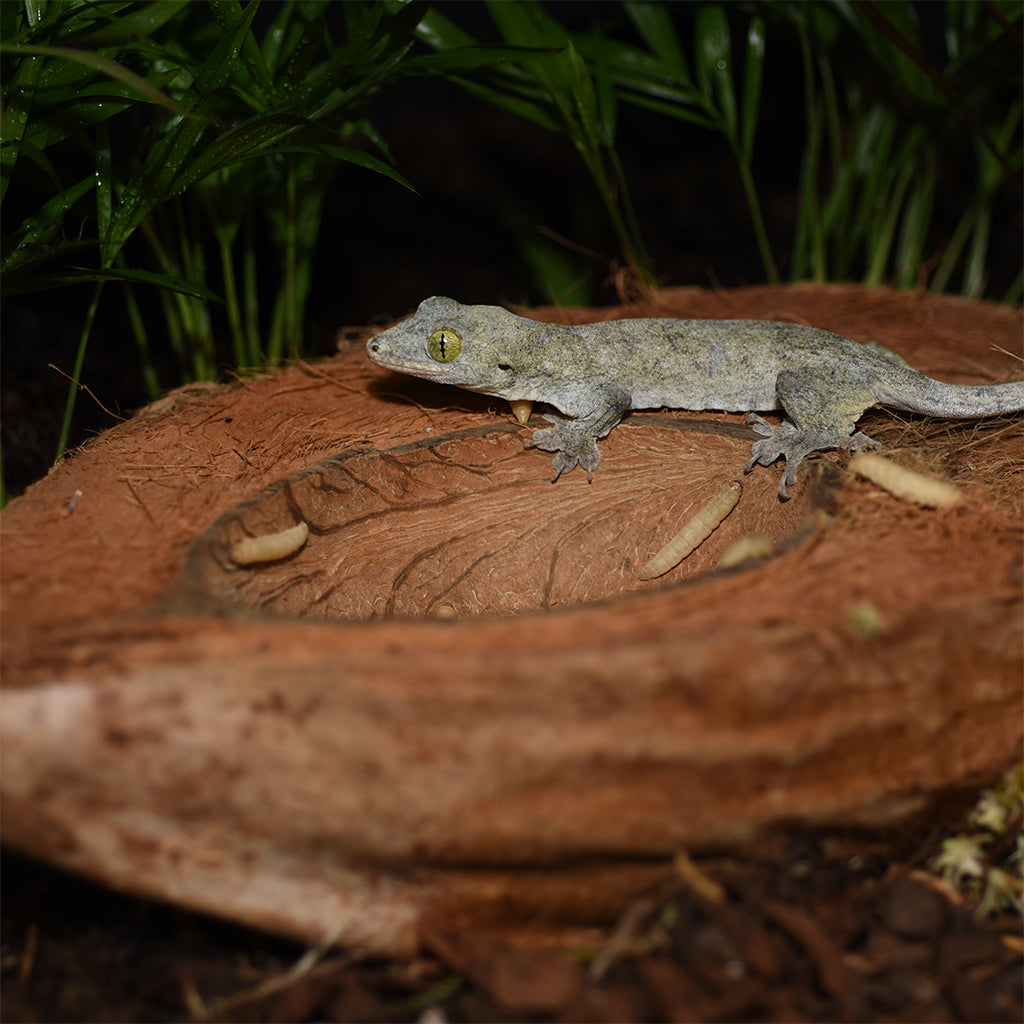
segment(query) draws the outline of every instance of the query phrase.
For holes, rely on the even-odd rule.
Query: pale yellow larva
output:
[[[513,413],[516,419],[520,424],[524,425],[528,422],[532,412],[533,401],[523,400],[510,400],[510,405]]]
[[[849,463],[850,470],[881,487],[900,499],[935,508],[951,508],[963,500],[962,490],[954,485],[902,467],[877,454],[862,453],[854,456]]]
[[[231,547],[231,560],[238,565],[247,565],[278,560],[298,551],[305,543],[308,537],[308,526],[304,521],[295,526],[282,531],[257,537],[247,538],[237,542]]]
[[[651,580],[664,574],[677,565],[707,538],[729,514],[738,502],[742,489],[738,480],[726,484],[686,523],[684,527],[661,548],[639,571],[639,579]]]
[[[763,560],[775,554],[775,545],[770,538],[763,536],[748,536],[740,538],[731,544],[723,553],[718,564],[719,569],[731,568],[745,563]]]

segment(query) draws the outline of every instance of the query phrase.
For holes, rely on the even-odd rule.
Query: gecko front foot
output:
[[[566,420],[549,415],[543,417],[553,424],[552,428],[536,430],[528,447],[535,447],[545,451],[557,453],[553,461],[555,472],[551,482],[557,481],[560,476],[573,470],[579,464],[587,473],[589,483],[601,460],[601,454],[597,447],[595,438],[590,436],[573,421]]]

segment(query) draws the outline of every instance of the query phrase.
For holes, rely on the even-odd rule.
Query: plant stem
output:
[[[247,364],[245,336],[237,294],[231,243],[222,235],[219,239],[219,246],[224,292],[235,366],[241,367]]]
[[[871,236],[868,268],[865,274],[865,283],[872,287],[880,285],[884,282],[892,251],[892,247],[905,196],[913,176],[917,170],[916,162],[909,158],[900,164],[895,184],[890,193],[884,213],[880,214],[876,227]]]
[[[961,289],[961,293],[964,297],[976,299],[983,294],[986,278],[986,259],[989,241],[992,209],[991,204],[986,202],[980,211],[971,234],[971,243]]]
[[[259,315],[259,293],[254,238],[254,212],[251,207],[245,212],[243,224],[242,271],[244,305],[244,316],[245,346],[249,354],[249,365],[256,365],[261,361]]]
[[[934,292],[944,292],[974,225],[981,213],[984,203],[983,198],[980,193],[974,196],[955,227],[950,237],[938,266],[930,281],[930,290]]]
[[[797,19],[804,87],[804,101],[806,136],[799,189],[800,199],[797,226],[795,234],[792,277],[796,279],[808,276],[819,282],[827,281],[827,263],[824,233],[822,224],[820,196],[818,192],[823,129],[823,122],[827,116],[828,102],[816,102],[814,68],[809,40],[803,19]]]
[[[138,304],[133,287],[125,283],[124,290],[126,309],[140,358],[140,367],[149,401],[155,400],[160,394],[160,385],[153,362],[145,322]],[[116,263],[120,269],[124,268],[123,258],[119,255]]]
[[[623,216],[619,218],[617,230],[621,244],[633,271],[642,287],[649,288],[655,286],[655,279],[648,254],[646,250],[626,179],[615,149],[609,147],[608,154],[619,190],[622,203]],[[614,198],[608,197],[611,201],[614,207]]]
[[[588,146],[573,124],[569,121],[567,129],[590,172],[615,234],[626,257],[628,265],[643,287],[653,287],[654,279],[639,232],[631,232],[616,201],[615,192],[604,165],[601,153]],[[617,183],[626,199],[627,209],[631,212],[632,208],[628,198],[627,186],[616,161],[612,165],[618,170]]]
[[[284,333],[277,350],[273,355],[274,364],[279,362],[285,350],[285,344],[292,349],[297,348],[302,337],[297,327],[297,252],[298,240],[297,233],[298,207],[296,191],[296,182],[297,176],[294,156],[287,160],[286,180],[287,184],[288,238],[285,253],[286,266],[285,275],[285,302]]]
[[[61,431],[59,436],[55,461],[60,461],[66,452],[72,418],[89,337],[105,282],[101,280],[96,282],[86,316],[76,353],[76,357],[71,376],[72,380],[67,397]]]
[[[733,147],[761,258],[769,284],[779,284],[779,273],[771,249],[750,165],[740,152],[735,144]]]

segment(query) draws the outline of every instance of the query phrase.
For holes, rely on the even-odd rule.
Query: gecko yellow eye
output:
[[[428,354],[436,361],[446,363],[455,360],[461,352],[462,345],[460,335],[450,328],[439,328],[430,335],[427,344]]]

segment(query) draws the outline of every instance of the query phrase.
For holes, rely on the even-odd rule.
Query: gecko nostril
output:
[[[507,371],[511,370],[511,364],[498,363],[498,368],[503,371]]]

